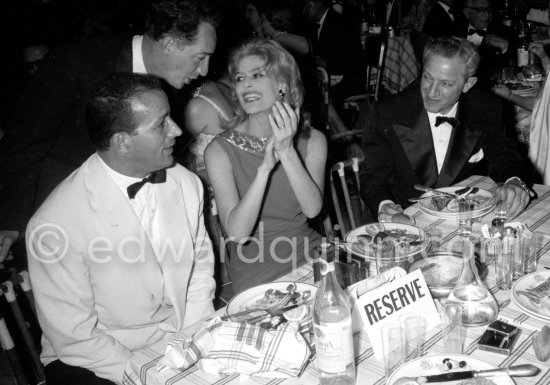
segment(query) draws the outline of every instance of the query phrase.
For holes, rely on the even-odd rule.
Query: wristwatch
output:
[[[510,184],[514,184],[522,188],[529,196],[529,197],[534,198],[536,195],[535,191],[528,187],[519,177],[515,176],[516,177],[512,177],[507,180],[506,179],[505,185]]]

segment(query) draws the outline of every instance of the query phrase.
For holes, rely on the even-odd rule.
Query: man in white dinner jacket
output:
[[[86,105],[86,121],[89,133],[97,151],[55,189],[31,219],[27,228],[27,247],[29,267],[40,324],[43,330],[42,356],[48,384],[102,384],[121,383],[125,366],[132,357],[133,351],[144,348],[160,340],[167,332],[183,328],[214,313],[212,302],[215,288],[212,247],[203,223],[203,189],[198,177],[173,161],[172,151],[175,140],[182,132],[170,117],[169,103],[158,79],[150,75],[117,73],[102,82]]]

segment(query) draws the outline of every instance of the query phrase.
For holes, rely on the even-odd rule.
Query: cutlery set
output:
[[[411,377],[403,377],[396,380],[392,385],[406,385],[453,381],[457,381],[462,380],[480,377],[490,377],[507,375],[511,377],[528,377],[536,375],[540,370],[535,366],[530,364],[524,364],[509,367],[485,370],[480,370],[460,371],[427,376]]]

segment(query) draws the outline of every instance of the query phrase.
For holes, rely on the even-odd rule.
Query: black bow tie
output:
[[[458,119],[453,117],[439,116],[437,116],[435,122],[435,126],[437,127],[441,124],[446,122],[446,123],[450,124],[453,128],[457,126],[459,123]]]
[[[470,36],[476,34],[480,36],[484,36],[486,35],[486,31],[484,30],[473,29],[469,29],[468,31],[468,35]]]
[[[127,192],[130,199],[134,199],[136,195],[143,186],[147,183],[154,183],[152,184],[160,183],[164,183],[166,180],[166,170],[162,170],[156,171],[152,173],[141,181],[132,184],[127,187]]]

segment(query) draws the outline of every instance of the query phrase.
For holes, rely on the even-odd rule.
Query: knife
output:
[[[455,381],[479,377],[487,377],[505,375],[519,377],[527,377],[536,375],[539,371],[538,367],[530,364],[523,364],[504,368],[500,368],[487,370],[471,371],[461,371],[427,376],[417,377],[416,380],[419,383],[431,383],[438,382]]]

